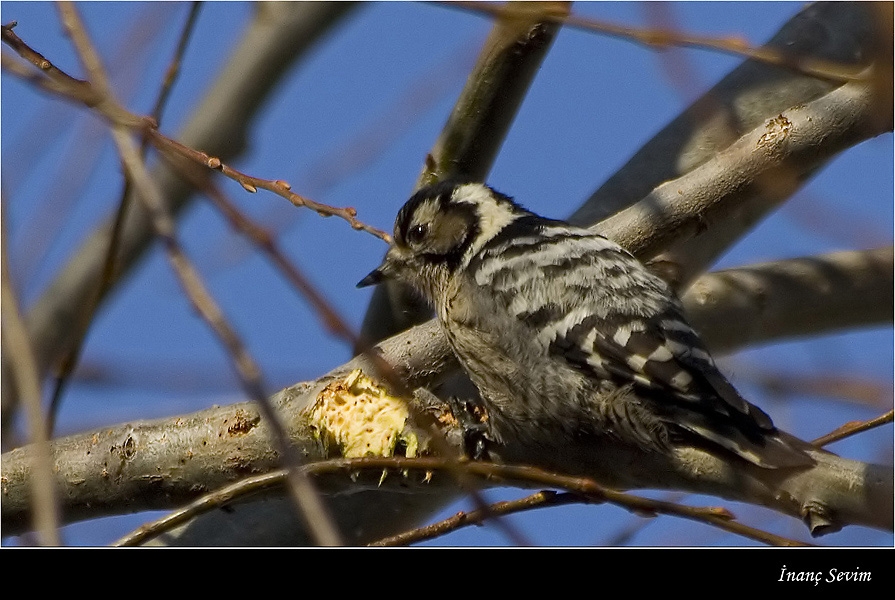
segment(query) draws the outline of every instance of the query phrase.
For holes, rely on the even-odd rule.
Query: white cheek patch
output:
[[[455,190],[452,198],[454,202],[471,204],[476,207],[479,219],[478,224],[480,230],[477,238],[468,251],[466,256],[474,256],[481,248],[504,228],[519,217],[510,207],[503,203],[499,203],[493,196],[490,190],[481,184],[472,183],[460,186]]]

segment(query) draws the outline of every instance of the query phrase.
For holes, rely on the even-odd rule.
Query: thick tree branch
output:
[[[595,230],[625,246],[643,260],[650,259],[669,246],[696,238],[709,240],[703,244],[718,249],[719,239],[724,247],[750,229],[759,217],[793,193],[818,166],[849,147],[884,132],[880,127],[872,86],[865,83],[850,83],[837,88],[813,101],[793,107],[764,122],[710,159],[678,178],[661,184],[641,201],[594,226]],[[673,279],[686,281],[695,274],[689,267],[695,264],[689,260],[687,269],[680,269]]]
[[[695,194],[706,193],[686,182],[716,188],[714,193],[729,194],[724,221],[707,221],[698,225],[699,236],[686,236],[663,248],[655,259],[668,279],[681,286],[704,270],[724,251],[804,183],[836,153],[827,153],[827,141],[823,139],[816,154],[811,153],[812,133],[800,140],[795,135],[780,148],[782,155],[774,161],[774,168],[745,173],[736,183],[741,187],[726,186],[728,171],[720,179],[688,178],[690,170],[710,176],[719,153],[736,163],[735,145],[739,147],[750,131],[758,132],[763,125],[786,130],[787,120],[778,120],[778,115],[790,116],[809,101],[812,114],[802,113],[802,117],[811,118],[815,110],[833,108],[833,125],[857,119],[849,134],[859,136],[848,146],[892,129],[891,81],[892,67],[891,5],[876,3],[829,3],[812,3],[792,19],[765,45],[768,51],[830,61],[863,69],[861,107],[853,105],[847,94],[833,94],[839,83],[829,79],[817,78],[750,59],[729,74],[648,142],[577,210],[570,220],[579,224],[591,224],[638,201],[687,202]],[[786,140],[786,131],[769,131],[771,147]],[[661,184],[670,180],[680,187],[668,188]],[[786,148],[793,140],[800,148]]]
[[[702,333],[709,347],[718,353],[774,340],[851,328],[891,325],[892,315],[895,264],[892,247],[871,250],[839,252],[820,256],[778,261],[710,273],[698,278],[682,297],[692,322]]]
[[[154,422],[141,423],[63,439],[53,443],[58,485],[64,492],[63,510],[66,520],[152,508],[173,508],[199,495],[194,482],[200,480],[212,490],[237,479],[245,473],[263,472],[273,467],[270,430],[251,405],[242,404]],[[529,448],[506,447],[491,456],[509,464],[531,464],[570,475],[588,477],[606,487],[621,489],[651,488],[684,490],[762,505],[804,520],[816,536],[852,523],[881,528],[892,528],[892,468],[850,461],[804,445],[818,462],[814,468],[781,470],[761,469],[731,458],[684,446],[667,456],[607,445],[571,447],[549,457]],[[391,525],[397,531],[461,493],[453,477],[382,477],[373,473],[363,477],[330,477],[318,481],[319,488],[332,494],[333,512],[352,543],[370,541],[382,533],[382,525],[352,528],[359,511],[392,511],[397,503],[405,513]],[[320,402],[320,393],[342,370],[318,381],[290,387],[271,399],[290,428],[289,434],[308,462],[325,459],[329,453],[310,410]],[[3,455],[3,525],[6,532],[17,532],[28,525],[29,446]],[[277,517],[265,510],[265,518],[293,535],[291,543],[302,543],[302,532],[287,510]],[[463,444],[454,422],[442,421],[448,439]],[[249,528],[229,543],[248,543],[258,531]],[[395,356],[395,344],[381,346],[383,358]],[[426,455],[431,449],[422,439],[418,451]],[[197,539],[185,536],[181,543],[197,543]],[[360,366],[364,359],[360,357],[349,366]],[[180,532],[187,536],[190,525]]]
[[[53,443],[66,520],[152,508],[174,508],[195,497],[195,481],[203,481],[203,489],[214,489],[250,473],[264,472],[276,467],[270,452],[269,434],[252,405],[241,404],[162,421],[107,429],[98,434],[70,437]],[[733,351],[739,342],[748,345],[786,335],[802,335],[843,326],[853,327],[891,322],[891,248],[864,252],[846,252],[808,259],[793,259],[705,275],[684,298],[693,320],[716,348]],[[666,471],[673,466],[677,478],[698,474],[707,464],[714,476],[701,476],[688,483],[705,492],[747,500],[752,494],[762,503],[777,507],[770,497],[775,485],[795,486],[788,493],[822,486],[834,491],[860,484],[861,473],[872,477],[870,485],[876,489],[886,481],[886,467],[872,467],[822,454],[823,471],[805,473],[772,485],[758,477],[767,474],[758,469],[746,490],[739,490],[723,461],[699,454],[699,461],[687,466],[685,454],[680,465],[660,465]],[[409,387],[433,386],[459,368],[436,323],[431,321],[384,341],[377,349],[380,357],[393,365],[395,374]],[[298,384],[276,394],[273,401],[288,423],[288,434],[308,460],[327,458],[318,441],[309,431],[301,413],[324,385],[356,368],[374,374],[377,364],[362,355],[317,382]],[[28,446],[2,456],[4,481],[3,525],[9,532],[28,526],[27,457],[32,450]],[[386,490],[375,501],[367,495],[362,500],[368,510],[400,503],[408,517],[395,527],[414,525],[414,519],[453,499],[461,490],[449,484],[422,489],[417,500]],[[876,298],[868,307],[843,321],[844,310],[821,311],[826,301],[835,304],[856,298]],[[265,518],[283,526],[284,515],[276,517],[279,501],[271,500],[264,511]],[[650,477],[650,469],[643,465],[632,481],[613,481],[625,487]],[[355,517],[357,506],[342,496],[336,502]],[[816,306],[822,315],[807,318],[804,306]],[[756,321],[758,325],[728,336],[727,329],[747,326]],[[272,531],[266,527],[252,530],[259,535]],[[795,514],[797,506],[787,504],[786,513]],[[872,494],[877,500],[888,497],[884,491]],[[860,513],[859,507],[851,506],[845,514]],[[672,486],[674,479],[654,483]],[[300,536],[294,523],[287,529]],[[208,533],[205,526],[191,531]],[[555,459],[569,468],[562,456]],[[220,530],[236,535],[230,527]]]

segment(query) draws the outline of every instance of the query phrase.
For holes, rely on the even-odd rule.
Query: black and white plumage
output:
[[[667,285],[616,243],[587,230],[538,216],[481,183],[443,182],[420,190],[402,207],[395,222],[394,241],[381,265],[357,285],[364,286],[392,278],[410,284],[431,302],[454,353],[482,395],[492,436],[500,443],[511,439],[547,447],[604,435],[646,449],[662,452],[679,441],[720,446],[757,465],[773,468],[811,464],[810,457],[781,440],[769,416],[745,400],[719,371],[702,342],[685,319],[681,305]]]

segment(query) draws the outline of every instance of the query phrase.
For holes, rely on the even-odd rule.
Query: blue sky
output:
[[[388,231],[463,84],[490,27],[488,18],[435,5],[394,2],[365,4],[337,28],[281,84],[252,127],[248,152],[232,166],[255,176],[289,181],[295,191],[327,204],[357,207],[359,219]],[[489,182],[537,212],[554,217],[566,217],[652,135],[741,60],[701,49],[681,51],[697,75],[684,92],[670,81],[656,52],[625,40],[565,29],[547,56],[492,169]],[[64,434],[133,419],[163,417],[242,400],[225,353],[185,300],[162,253],[156,247],[107,304],[90,333],[82,360],[96,378],[73,385],[64,401],[57,428]],[[117,203],[121,171],[101,123],[84,110],[42,95],[4,74],[2,81],[2,148],[5,244],[25,306],[34,301],[73,248]],[[269,390],[321,375],[350,358],[350,349],[327,332],[303,299],[204,202],[197,202],[181,223],[179,233],[216,298],[264,370]],[[719,261],[721,267],[836,250],[891,244],[893,215],[892,137],[885,134],[843,154]],[[370,293],[353,285],[377,263],[385,244],[335,218],[324,219],[263,191],[249,196],[236,183],[221,179],[221,185],[240,206],[276,231],[283,246],[349,323],[359,328]],[[186,3],[101,3],[79,4],[80,11],[111,72],[116,89],[132,111],[148,113],[189,7]],[[758,347],[725,360],[733,379],[752,368],[779,367],[808,374],[835,371],[892,385],[892,327]],[[253,10],[251,4],[224,2],[204,6],[161,128],[175,136],[225,60]],[[802,7],[801,3],[700,2],[671,5],[679,27],[697,34],[739,36],[759,45]],[[511,520],[539,544],[603,544],[643,521],[615,507],[576,506],[515,517]],[[804,437],[816,437],[849,420],[872,418],[885,410],[803,396],[777,402],[741,381],[744,391],[785,427]],[[82,74],[52,3],[2,2],[2,23],[17,20],[17,34],[65,71]],[[727,545],[749,543],[694,523],[666,518],[650,521],[631,538],[634,544]],[[150,517],[137,515],[69,526],[63,536],[69,544],[104,544]],[[574,12],[633,26],[646,24],[649,7],[639,2],[575,4]],[[891,463],[892,426],[834,449],[854,458]],[[733,508],[750,523],[804,539],[800,523],[750,507]],[[829,542],[847,545],[892,545],[892,535],[851,527]],[[508,544],[495,528],[460,531],[439,544]],[[31,143],[40,144],[32,156],[24,150]]]

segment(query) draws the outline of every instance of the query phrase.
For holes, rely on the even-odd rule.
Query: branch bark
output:
[[[782,112],[828,95],[841,84],[834,81],[810,76],[757,60],[748,60],[725,77],[646,144],[571,216],[573,223],[588,225],[603,219],[653,194],[664,181],[678,180],[691,171],[709,162],[748,132]],[[891,131],[890,87],[877,85],[891,78],[891,49],[886,54],[885,47],[891,45],[891,36],[884,23],[891,22],[891,7],[865,3],[817,3],[808,6],[781,28],[763,48],[788,56],[826,60],[854,67],[876,63],[875,73],[865,73],[873,106],[863,117],[873,130]],[[820,156],[811,161],[787,161],[781,164],[782,183],[769,176],[755,180],[750,194],[743,194],[735,218],[711,229],[707,235],[680,243],[675,250],[665,250],[658,261],[672,267],[672,280],[683,283],[702,271],[724,250],[786,197],[786,187],[792,191],[812,174],[828,157]]]
[[[818,256],[778,261],[709,273],[697,279],[682,297],[691,321],[701,331],[708,346],[715,352],[723,352],[780,339],[861,327],[891,325],[893,318],[892,314],[895,265],[892,247],[863,251],[847,251]]]
[[[711,259],[754,226],[768,211],[793,194],[817,168],[844,150],[887,131],[878,116],[875,88],[867,82],[845,84],[810,102],[797,105],[763,122],[722,151],[681,177],[662,183],[639,202],[597,224],[595,230],[625,246],[643,260],[651,259],[669,247],[688,247],[694,254],[680,261],[666,252],[653,265],[662,266],[664,275],[679,285],[705,269],[705,260]]]

